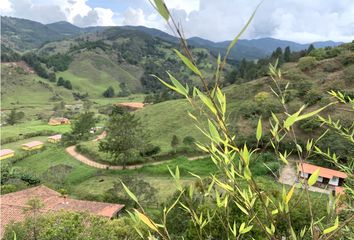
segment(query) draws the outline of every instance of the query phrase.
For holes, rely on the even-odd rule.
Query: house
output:
[[[319,176],[317,180],[317,184],[322,185],[327,185],[333,187],[338,187],[342,186],[344,182],[347,177],[347,174],[340,171],[335,170],[318,166],[307,163],[304,163],[299,165],[299,169],[300,175],[302,178],[308,179],[318,168],[319,170]]]
[[[0,150],[0,160],[2,160],[13,157],[15,153],[13,150],[9,149],[4,149]]]
[[[59,193],[43,185],[30,188],[20,191],[2,195],[0,197],[1,210],[0,225],[1,236],[3,235],[5,227],[8,223],[22,221],[27,217],[23,210],[27,207],[27,202],[31,199],[35,198],[41,201],[44,207],[40,209],[41,214],[44,214],[48,212],[64,210],[79,212],[85,212],[109,218],[116,218],[120,212],[124,207],[124,205],[90,201],[86,201],[68,198],[63,196]]]
[[[48,137],[48,142],[55,143],[57,143],[61,141],[62,135],[60,134],[56,134],[58,135],[55,135]]]
[[[40,141],[34,141],[24,144],[22,144],[22,149],[28,151],[30,151],[40,149],[44,146],[44,143]]]
[[[49,122],[48,123],[48,124],[53,126],[60,125],[65,125],[70,124],[70,120],[66,118],[62,118],[63,117],[59,118],[50,118]]]
[[[144,103],[138,102],[124,102],[122,103],[115,103],[114,106],[116,106],[126,108],[133,111],[136,110],[140,109],[144,107]]]

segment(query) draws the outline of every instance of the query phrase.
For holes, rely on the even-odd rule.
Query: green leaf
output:
[[[257,141],[259,142],[262,136],[262,123],[261,118],[259,118],[257,127],[256,136]]]
[[[173,77],[175,76],[172,76],[168,71],[167,74],[168,74],[171,81],[176,88],[175,91],[176,91],[182,95],[187,96],[188,94],[187,89],[183,87],[178,80]]]
[[[286,197],[286,204],[288,204],[290,200],[291,199],[295,189],[295,185],[293,185],[291,189],[288,193]]]
[[[286,164],[288,164],[288,160],[286,159],[287,155],[286,151],[284,154],[284,156],[280,151],[279,154],[280,160]]]
[[[305,114],[302,115],[297,118],[297,121],[300,121],[311,117],[318,114],[319,113],[331,105],[335,103],[331,103],[321,108],[309,113]]]
[[[318,178],[319,174],[319,169],[316,169],[312,174],[308,180],[308,185],[311,186],[315,184]]]
[[[228,47],[228,48],[224,57],[224,60],[226,60],[230,52],[233,47],[238,41],[241,36],[246,30],[250,24],[254,17],[261,3],[259,3],[255,9],[251,16],[248,20],[246,24],[238,34],[233,40]]]
[[[213,123],[208,119],[209,130],[211,135],[211,136],[215,142],[220,142],[221,139],[218,131]]]
[[[123,182],[121,182],[123,186],[123,187],[131,199],[135,201],[137,203],[139,203],[137,198],[128,188]]]
[[[284,126],[288,131],[292,125],[297,121],[298,117],[303,110],[305,106],[302,106],[297,112],[291,115],[286,119],[284,123]]]
[[[217,114],[217,111],[212,102],[206,95],[199,90],[200,89],[195,88],[198,96],[202,101],[210,110],[212,113]]]
[[[249,226],[245,228],[241,231],[239,232],[242,234],[244,234],[250,231],[253,227],[253,225]]]
[[[327,234],[331,232],[332,232],[337,229],[339,225],[339,221],[338,216],[335,221],[335,222],[334,226],[328,228],[323,231],[323,234]]]
[[[200,76],[202,76],[202,75],[198,68],[186,57],[176,49],[174,49],[174,50],[179,57],[188,68],[196,74]]]
[[[248,166],[247,165],[244,169],[244,176],[246,180],[250,180],[252,175],[250,170]]]
[[[146,224],[149,228],[157,232],[158,232],[158,230],[155,223],[152,220],[142,213],[141,214],[138,210],[134,209],[140,220]]]
[[[169,12],[164,2],[164,0],[154,0],[155,6],[156,9],[163,18],[167,21],[169,20]]]
[[[249,215],[248,211],[246,209],[236,202],[235,202],[237,206],[241,211],[247,215]]]

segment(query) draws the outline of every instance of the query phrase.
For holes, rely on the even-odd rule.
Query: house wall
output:
[[[333,177],[329,180],[329,184],[331,185],[338,186],[339,182],[339,178],[337,177]]]
[[[9,153],[11,154],[7,154],[0,157],[0,160],[3,160],[14,156],[14,153]]]
[[[302,173],[300,174],[302,178],[306,178],[306,180],[309,176],[309,174],[307,173],[300,172]]]

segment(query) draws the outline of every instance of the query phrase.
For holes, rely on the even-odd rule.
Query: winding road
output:
[[[138,164],[132,165],[128,165],[124,168],[123,166],[111,166],[107,164],[105,164],[99,163],[90,159],[76,151],[75,147],[77,147],[75,145],[66,148],[66,152],[79,161],[89,166],[100,169],[110,169],[114,170],[133,169],[138,169],[144,166],[148,166],[157,165],[172,161],[173,160],[167,160],[154,162],[148,163]],[[209,156],[203,155],[205,156],[201,156],[191,157],[187,159],[191,161],[201,159],[208,157]]]

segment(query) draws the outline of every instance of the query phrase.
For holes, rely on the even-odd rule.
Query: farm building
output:
[[[300,175],[303,178],[308,179],[318,168],[319,170],[319,176],[316,182],[320,185],[326,186],[328,185],[333,187],[337,187],[342,186],[344,182],[347,177],[347,174],[343,173],[343,172],[331,169],[318,166],[306,163],[304,163],[299,165],[299,169]]]
[[[48,124],[53,126],[60,125],[65,125],[70,124],[70,120],[66,118],[50,118],[49,122],[48,123]]]
[[[43,185],[41,186],[33,187],[20,191],[2,195],[0,196],[1,208],[0,228],[1,236],[3,236],[5,227],[8,223],[22,221],[25,219],[26,215],[23,210],[27,206],[27,202],[31,199],[36,198],[40,200],[44,205],[41,210],[41,214],[44,214],[48,212],[64,210],[79,212],[87,212],[92,214],[109,218],[116,218],[125,205],[100,202],[78,200],[62,196],[61,194]]]
[[[44,146],[44,143],[40,141],[34,141],[24,144],[22,144],[22,149],[28,151],[30,151],[40,149]]]
[[[48,137],[48,142],[55,143],[60,142],[62,137],[62,135],[60,134],[56,134],[58,135],[55,135]]]
[[[114,106],[122,107],[133,111],[136,110],[140,109],[144,107],[144,103],[138,102],[126,102],[122,103],[115,103]]]
[[[15,153],[13,150],[9,149],[4,149],[0,150],[0,160],[2,160],[13,157]]]

